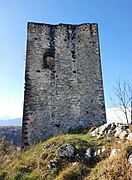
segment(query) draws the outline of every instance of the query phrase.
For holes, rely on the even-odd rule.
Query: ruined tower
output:
[[[24,108],[22,130],[22,147],[28,146],[34,143],[48,138],[57,134],[71,132],[76,132],[80,129],[89,127],[93,124],[102,124],[106,122],[105,113],[105,109],[103,87],[101,67],[98,31],[98,25],[95,23],[89,23],[77,25],[66,24],[52,25],[40,23],[28,23],[27,42],[26,65],[25,82]]]

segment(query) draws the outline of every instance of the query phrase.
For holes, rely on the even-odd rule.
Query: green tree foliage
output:
[[[6,152],[7,150],[8,144],[6,140],[5,135],[2,139],[1,143],[0,144],[0,151],[2,152]]]

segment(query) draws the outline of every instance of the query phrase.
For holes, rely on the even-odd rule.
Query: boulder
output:
[[[127,140],[132,140],[132,133],[131,133],[127,136]]]
[[[101,138],[106,134],[113,134],[117,126],[115,123],[107,123],[97,128],[93,131],[91,132],[91,136],[96,136],[97,138]]]
[[[114,135],[115,137],[119,137],[119,135],[120,135],[122,131],[121,127],[116,127],[115,131],[116,129],[116,131]]]
[[[98,155],[102,152],[101,151],[99,148],[97,151],[97,155]]]
[[[50,169],[54,168],[58,165],[58,161],[57,160],[53,160],[49,162],[48,167]]]
[[[128,134],[127,130],[125,130],[121,131],[121,133],[119,135],[120,140],[121,139],[125,138]]]
[[[93,157],[96,157],[97,156],[97,152],[96,150],[93,154]]]
[[[132,153],[128,158],[128,162],[131,166],[132,164]]]
[[[97,136],[98,132],[99,132],[99,128],[97,128],[91,132],[91,136]]]
[[[102,153],[106,150],[104,145],[101,150]]]
[[[59,147],[57,151],[56,152],[56,156],[59,157],[73,157],[75,150],[75,148],[70,144],[65,145],[67,146],[63,146]]]
[[[108,131],[107,134],[113,134],[116,127],[116,125],[117,124],[113,123],[112,122],[111,127]]]
[[[113,136],[118,137],[121,139],[125,138],[129,140],[132,140],[132,134],[131,130],[130,130],[128,125],[124,124],[115,123],[111,123],[109,124],[107,123],[97,128],[93,131],[91,132],[91,136],[96,136],[98,140],[99,139],[103,138],[106,135],[111,135],[107,137],[109,137],[113,135]]]
[[[86,150],[86,154],[85,152],[84,157],[86,159],[91,159],[92,157],[92,151],[90,147]]]
[[[112,149],[110,156],[110,158],[114,157],[116,154],[117,156],[117,154],[119,150],[120,149]]]
[[[74,162],[75,161],[81,160],[81,158],[79,154],[76,154],[74,158]]]
[[[99,135],[102,136],[106,133],[107,133],[110,128],[111,128],[111,124],[106,123],[106,124],[103,125],[99,127]]]
[[[93,157],[99,156],[99,155],[105,151],[105,148],[104,145],[102,149],[98,149],[97,151],[93,152]]]

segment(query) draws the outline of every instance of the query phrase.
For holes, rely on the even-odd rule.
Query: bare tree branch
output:
[[[116,87],[114,87],[114,93],[116,97],[116,101],[111,98],[112,105],[120,111],[124,113],[125,117],[127,123],[129,123],[129,118],[128,120],[129,114],[130,112],[131,114],[131,124],[132,122],[132,89],[130,85],[127,81],[120,81],[120,78],[119,80],[116,84]],[[117,112],[114,110],[119,119],[121,120],[121,119]],[[131,107],[131,111],[130,109]]]

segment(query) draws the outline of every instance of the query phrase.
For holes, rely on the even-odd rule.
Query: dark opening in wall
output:
[[[73,71],[73,73],[76,73],[76,71]]]
[[[72,57],[74,59],[77,57],[73,54]]]
[[[93,35],[92,25],[91,23],[89,27],[90,33],[90,35]]]
[[[88,114],[88,111],[86,109],[86,114]]]
[[[51,49],[47,49],[43,57],[43,66],[44,68],[48,68],[51,69],[54,65],[53,66],[54,62],[53,64],[54,60],[53,62],[54,58],[53,60],[53,55],[51,51],[49,50]]]
[[[55,117],[54,113],[52,113],[52,117]]]
[[[72,58],[75,59],[76,58],[75,53],[75,51],[71,51],[72,55]]]
[[[60,124],[55,124],[55,126],[59,128],[60,126]]]
[[[75,51],[71,51],[72,54],[75,54]]]
[[[28,134],[27,130],[26,132],[25,130],[24,134]]]

